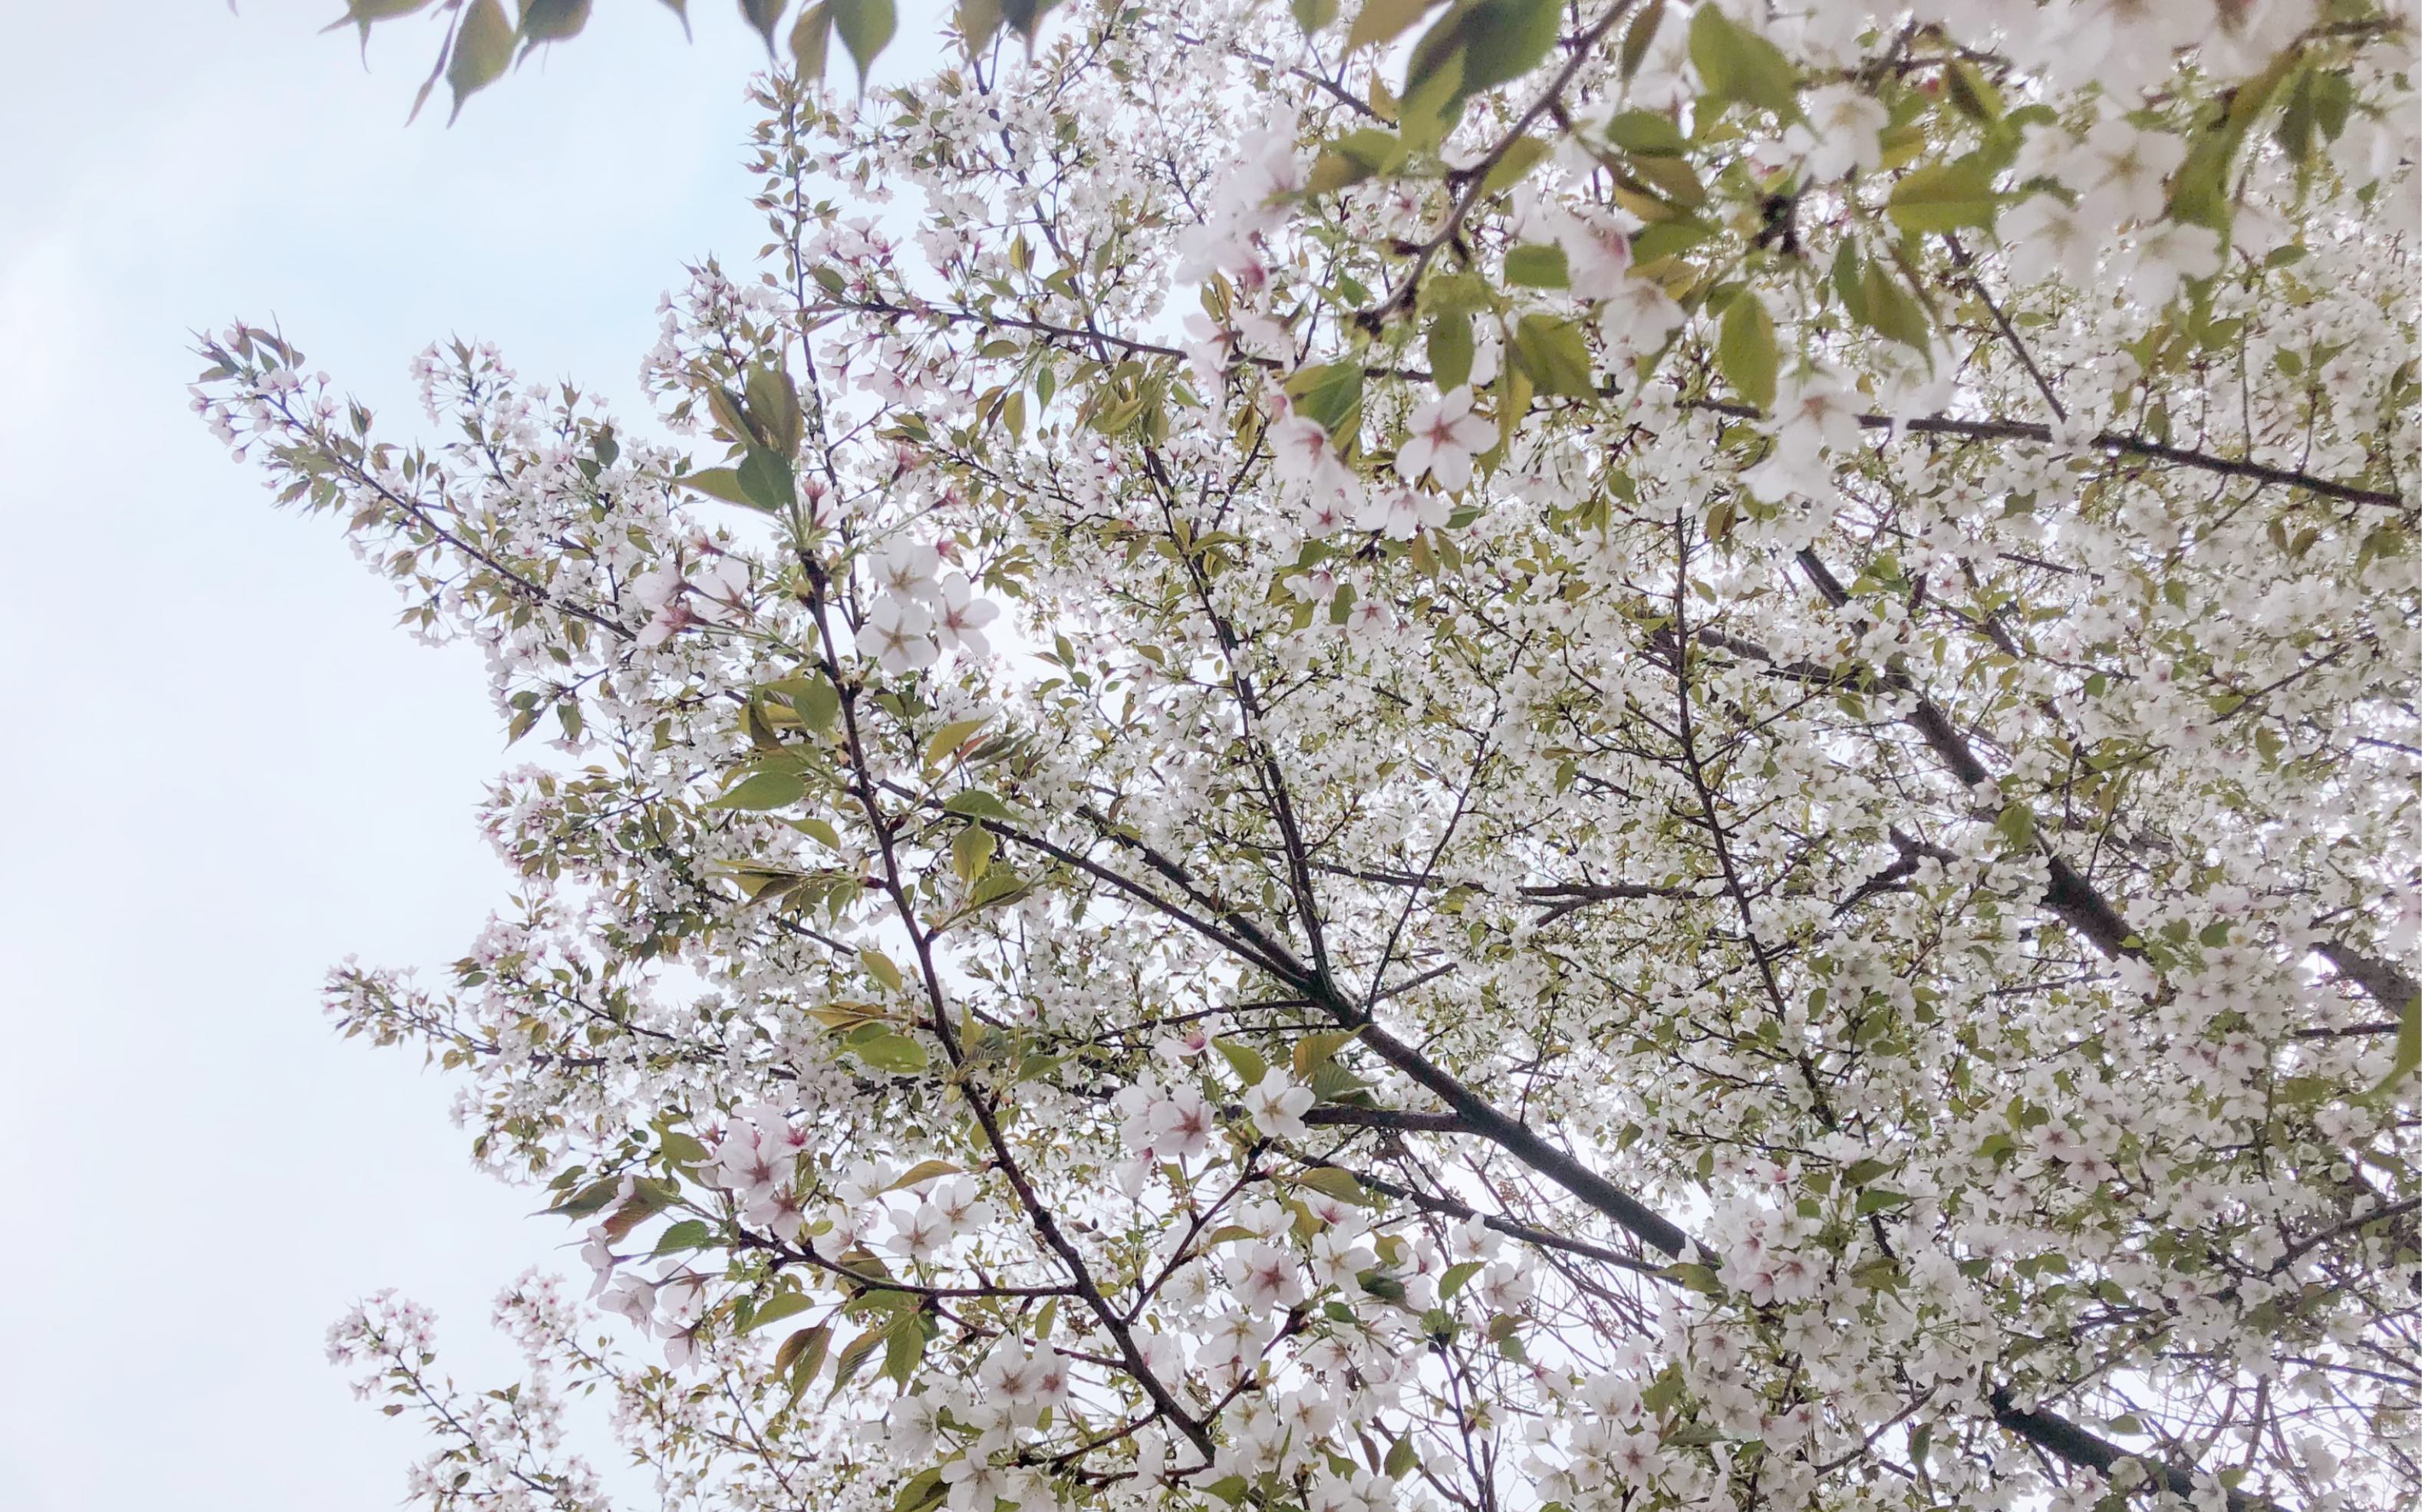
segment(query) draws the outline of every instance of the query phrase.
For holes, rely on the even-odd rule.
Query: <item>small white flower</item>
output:
[[[1465,384],[1415,409],[1408,420],[1409,436],[1395,455],[1396,472],[1408,482],[1418,482],[1425,473],[1441,487],[1450,491],[1465,487],[1471,479],[1471,457],[1493,441],[1497,427],[1486,417],[1472,414],[1472,391]]]
[[[1302,1116],[1317,1100],[1309,1089],[1301,1086],[1284,1072],[1271,1069],[1259,1083],[1246,1090],[1243,1101],[1258,1132],[1270,1139],[1301,1139],[1309,1132]]]
[[[1854,171],[1873,172],[1881,165],[1880,134],[1890,120],[1885,107],[1869,94],[1848,85],[1832,85],[1810,91],[1802,98],[1806,125],[1792,127],[1785,143],[1801,151],[1811,181],[1829,183]]]
[[[999,617],[999,607],[987,600],[975,597],[972,582],[963,574],[953,573],[941,579],[934,611],[934,633],[943,649],[964,648],[971,654],[979,657],[990,654],[990,642],[982,628]]]
[[[870,649],[885,671],[902,673],[929,666],[936,659],[937,649],[932,638],[935,617],[925,606],[899,596],[886,596],[877,600],[864,622]]]

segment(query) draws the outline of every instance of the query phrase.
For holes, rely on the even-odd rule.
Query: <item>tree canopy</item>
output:
[[[419,1048],[456,1077],[475,1156],[585,1233],[583,1283],[527,1274],[497,1304],[529,1373],[489,1391],[449,1382],[422,1309],[374,1297],[331,1333],[367,1391],[433,1435],[413,1488],[432,1508],[606,1506],[607,1478],[564,1443],[566,1405],[590,1396],[666,1504],[732,1509],[2111,1509],[2328,1512],[2422,1503],[2422,707],[2415,35],[2409,9],[2351,0],[1928,0],[1906,9],[1739,0],[1150,0],[961,6],[948,63],[892,89],[819,79],[826,32],[864,69],[898,25],[889,3],[742,8],[798,64],[755,83],[761,256],[689,268],[642,370],[656,417],[620,422],[577,387],[527,386],[486,345],[433,346],[416,367],[438,439],[394,438],[277,331],[241,323],[208,339],[196,408],[289,504],[337,518],[421,637],[481,647],[499,719],[552,750],[500,776],[480,809],[513,893],[439,979],[348,965],[327,994],[344,1032]],[[524,48],[578,31],[587,4],[441,7],[457,103]],[[360,26],[428,7],[353,0]]]

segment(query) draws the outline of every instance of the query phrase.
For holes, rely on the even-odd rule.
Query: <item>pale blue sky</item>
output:
[[[699,0],[694,45],[659,4],[607,0],[585,38],[475,101],[454,131],[401,118],[434,42],[410,23],[384,30],[366,78],[345,36],[316,36],[338,0],[146,0],[109,6],[0,0],[0,523],[9,586],[0,596],[0,780],[12,802],[0,847],[0,1136],[12,1166],[0,1216],[0,1506],[14,1512],[365,1512],[395,1506],[416,1434],[353,1401],[321,1354],[324,1327],[357,1293],[392,1284],[431,1303],[466,1377],[507,1364],[484,1325],[493,1288],[534,1259],[577,1264],[528,1198],[470,1173],[441,1080],[406,1055],[338,1041],[316,1008],[322,971],[351,952],[377,964],[437,966],[460,953],[508,884],[475,834],[473,802],[502,757],[475,657],[417,648],[393,627],[394,599],[353,562],[331,522],[284,514],[185,411],[188,327],[269,318],[400,432],[422,427],[404,365],[427,340],[455,333],[496,340],[527,377],[575,375],[630,408],[659,292],[706,251],[743,260],[761,243],[738,160],[750,118],[739,87],[762,53],[725,3]]]

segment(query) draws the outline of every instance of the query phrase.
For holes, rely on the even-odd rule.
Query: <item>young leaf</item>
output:
[[[1700,4],[1693,12],[1689,36],[1690,55],[1710,99],[1720,102],[1738,102],[1769,110],[1786,119],[1800,119],[1797,73],[1784,54],[1769,41],[1732,21],[1713,4]]]
[[[735,472],[735,481],[747,503],[775,513],[788,511],[795,505],[795,484],[793,465],[788,457],[763,447],[750,447]]]
[[[999,0],[960,0],[957,9],[957,22],[966,55],[972,59],[981,56],[999,29],[1003,17]]]
[[[1291,0],[1291,10],[1299,25],[1308,36],[1323,29],[1335,20],[1339,9],[1338,0]]]
[[[452,124],[467,97],[499,78],[511,60],[516,31],[497,0],[472,0],[457,31],[445,73],[454,101],[448,123]]]
[[[1348,32],[1345,48],[1348,55],[1366,46],[1384,44],[1405,32],[1433,7],[1437,0],[1365,0]]]
[[[803,80],[820,80],[826,71],[833,23],[832,8],[824,0],[802,8],[790,33],[789,43],[798,76]]]
[[[831,1332],[830,1324],[820,1324],[794,1331],[778,1348],[775,1358],[776,1374],[790,1374],[796,1365],[798,1375],[810,1381],[821,1368],[829,1347]]]
[[[1748,402],[1764,411],[1772,405],[1780,364],[1773,325],[1763,305],[1753,292],[1743,289],[1724,310],[1719,333],[1718,363],[1727,380]]]
[[[1628,83],[1636,75],[1665,15],[1667,0],[1650,0],[1628,25],[1620,49],[1619,61],[1620,75]]]
[[[1536,66],[1555,44],[1562,8],[1561,0],[1482,0],[1470,5],[1463,28],[1465,61],[1462,89],[1474,93],[1519,79]]]
[[[519,31],[527,45],[564,39],[578,34],[586,24],[591,9],[591,0],[522,0]]]
[[[751,775],[726,794],[701,806],[710,809],[763,811],[790,806],[804,799],[805,788],[802,780],[792,773],[764,769]]]
[[[749,508],[758,507],[741,486],[738,474],[734,469],[727,467],[704,468],[684,475],[679,480],[682,484],[719,499]]]
[[[1914,231],[1947,231],[1969,226],[1990,227],[1996,207],[1990,166],[1974,154],[1946,163],[1930,165],[1911,171],[1895,184],[1887,203],[1887,212],[1901,229]]]
[[[746,392],[747,409],[770,449],[785,455],[794,454],[804,437],[804,417],[795,383],[786,369],[773,364],[759,364],[749,373]]]
[[[999,0],[1001,16],[1015,33],[1030,44],[1045,15],[1058,4],[1060,0]]]
[[[924,1070],[930,1063],[929,1053],[918,1042],[894,1031],[871,1025],[873,1032],[862,1038],[852,1034],[849,1048],[871,1068],[897,1075],[909,1075]]]
[[[1550,243],[1525,243],[1510,248],[1505,255],[1504,273],[1508,283],[1527,287],[1557,289],[1569,286],[1569,274],[1566,255],[1561,246]]]
[[[831,0],[835,25],[857,70],[861,92],[864,88],[872,64],[896,32],[897,20],[894,0]]]
[[[947,723],[929,739],[923,754],[924,764],[930,768],[940,768],[976,733],[990,720],[987,715]]]
[[[1250,1047],[1228,1038],[1215,1038],[1212,1045],[1245,1086],[1249,1087],[1258,1084],[1267,1074],[1266,1064],[1262,1056]]]
[[[1442,311],[1432,318],[1426,339],[1426,353],[1435,384],[1441,393],[1468,383],[1475,356],[1475,342],[1470,318],[1458,312]]]
[[[787,8],[788,0],[738,0],[746,22],[760,32],[770,55],[775,48],[774,35],[781,15]]]
[[[1525,315],[1518,325],[1513,344],[1515,360],[1539,393],[1586,397],[1596,393],[1587,349],[1581,329],[1570,322],[1550,315]]]
[[[805,1311],[811,1303],[810,1299],[802,1292],[785,1290],[775,1294],[757,1308],[744,1331],[752,1332],[772,1323]]]

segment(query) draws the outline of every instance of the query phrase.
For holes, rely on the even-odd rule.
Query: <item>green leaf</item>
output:
[[[1481,1273],[1485,1267],[1482,1262],[1469,1261],[1451,1266],[1441,1277],[1439,1287],[1440,1301],[1451,1300],[1471,1279]]]
[[[970,909],[978,909],[1011,901],[1022,896],[1031,888],[1031,882],[1010,866],[996,863],[971,890],[967,900]]]
[[[2396,1057],[2388,1073],[2363,1095],[2368,1100],[2383,1100],[2408,1078],[2422,1068],[2422,992],[2407,999],[2401,1010],[2396,1044]]]
[[[836,26],[857,69],[861,93],[873,62],[896,32],[897,21],[894,0],[830,0]]]
[[[1014,32],[1030,43],[1045,15],[1058,4],[1060,0],[999,0],[999,8],[1003,18]]]
[[[1484,178],[1483,190],[1487,193],[1500,192],[1516,184],[1533,168],[1549,157],[1552,150],[1549,140],[1534,136],[1524,136],[1510,143],[1503,153]]]
[[[781,15],[787,8],[788,0],[738,0],[745,20],[760,33],[770,55],[774,47],[774,35]]]
[[[1365,0],[1348,32],[1345,50],[1349,54],[1367,46],[1386,43],[1405,32],[1433,7],[1437,0]]]
[[[1295,412],[1316,421],[1334,433],[1341,432],[1359,416],[1364,375],[1360,360],[1322,364],[1299,370],[1284,385]]]
[[[924,751],[924,764],[929,768],[940,768],[978,732],[989,721],[989,716],[978,717],[953,721],[943,726],[929,739]]]
[[[1465,64],[1462,88],[1470,94],[1521,78],[1544,58],[1555,43],[1562,8],[1561,0],[1481,0],[1470,6],[1465,29]]]
[[[764,811],[787,807],[801,801],[805,795],[804,781],[794,773],[768,769],[756,772],[720,796],[701,805],[706,809]]]
[[[921,1316],[913,1312],[902,1314],[885,1331],[885,1358],[883,1375],[904,1389],[925,1352],[927,1339]]]
[[[1686,151],[1687,144],[1674,119],[1660,112],[1634,109],[1620,112],[1609,121],[1606,130],[1610,141],[1630,153],[1678,157]]]
[[[1880,1188],[1870,1188],[1862,1191],[1855,1205],[1858,1216],[1865,1216],[1906,1205],[1911,1199],[1906,1194]]]
[[[922,1512],[943,1500],[949,1489],[937,1467],[924,1470],[902,1484],[894,1497],[892,1512]]]
[[[784,1340],[775,1355],[775,1369],[778,1375],[791,1373],[795,1365],[799,1367],[798,1375],[810,1381],[821,1368],[829,1347],[831,1332],[830,1324],[820,1324],[796,1331]]]
[[[772,1323],[796,1315],[811,1305],[810,1299],[799,1291],[784,1290],[776,1293],[758,1307],[743,1332],[752,1332]]]
[[[1726,379],[1743,398],[1762,411],[1770,408],[1773,402],[1780,362],[1773,326],[1765,307],[1753,292],[1743,289],[1724,310],[1719,333],[1718,362]]]
[[[966,54],[971,59],[981,56],[999,30],[1003,19],[1000,0],[960,0],[957,9],[957,22]]]
[[[745,391],[747,410],[769,448],[786,456],[795,453],[804,437],[804,417],[795,383],[786,369],[773,364],[760,364],[751,370]]]
[[[1648,226],[1632,240],[1633,265],[1645,267],[1666,257],[1679,254],[1717,234],[1719,228],[1694,216],[1683,216]]]
[[[1212,1047],[1225,1061],[1243,1084],[1248,1087],[1257,1085],[1267,1074],[1266,1063],[1262,1056],[1250,1047],[1232,1039],[1214,1038]]]
[[[1504,276],[1509,283],[1528,287],[1560,289],[1569,286],[1569,275],[1566,255],[1561,246],[1553,244],[1520,244],[1509,249],[1504,258]]]
[[[884,1342],[884,1330],[877,1328],[871,1328],[851,1341],[842,1350],[835,1362],[833,1386],[828,1397],[837,1395]]]
[[[870,1025],[851,1033],[848,1042],[850,1049],[866,1064],[874,1069],[896,1075],[910,1075],[926,1069],[930,1063],[930,1056],[924,1047],[914,1039],[878,1025]]]
[[[741,486],[737,470],[727,467],[716,467],[698,470],[682,476],[678,480],[684,485],[725,501],[751,508],[758,507]]]
[[[463,16],[448,63],[446,74],[454,103],[448,123],[452,124],[467,97],[499,78],[511,60],[516,31],[497,0],[474,0]]]
[[[1994,827],[2011,849],[2027,849],[2035,843],[2036,827],[2032,809],[2023,801],[2012,800],[2001,811],[1994,823]]]
[[[704,1248],[712,1242],[713,1235],[709,1225],[702,1220],[692,1219],[679,1221],[668,1227],[660,1236],[651,1258]]]
[[[735,473],[735,480],[747,502],[764,510],[777,512],[786,512],[795,505],[794,478],[790,458],[765,448],[751,446]]]
[[[527,44],[533,44],[566,39],[579,33],[589,19],[591,8],[590,0],[522,0],[519,31]]]
[[[1535,314],[1524,316],[1515,330],[1513,346],[1515,362],[1540,393],[1589,398],[1596,393],[1586,344],[1580,328],[1570,322],[1551,316]]]
[[[1666,1268],[1665,1274],[1687,1288],[1706,1296],[1720,1298],[1724,1295],[1724,1289],[1714,1270],[1706,1266],[1694,1263],[1676,1263]],[[1678,1394],[1679,1380],[1677,1375],[1674,1387]],[[1648,1403],[1654,1410],[1656,1404]]]
[[[1426,352],[1434,382],[1441,393],[1468,383],[1475,358],[1475,341],[1470,318],[1455,312],[1441,312],[1432,318],[1427,336]]]
[[[1990,228],[1997,205],[1990,165],[1973,153],[1952,161],[1920,167],[1904,176],[1895,186],[1886,205],[1889,215],[1906,231],[1947,231],[1969,226]]]
[[[1619,55],[1620,76],[1628,83],[1636,75],[1664,18],[1667,0],[1650,0],[1626,29]]]
[[[322,28],[323,32],[336,30],[347,24],[356,24],[365,42],[374,23],[412,14],[427,8],[434,0],[349,0],[346,14]]]
[[[1334,1057],[1337,1052],[1359,1037],[1360,1031],[1319,1032],[1299,1036],[1294,1043],[1290,1058],[1291,1071],[1298,1079],[1307,1079]]]
[[[953,794],[943,801],[944,811],[967,817],[1014,822],[1017,816],[1003,801],[989,792],[971,789]]]
[[[1930,322],[1924,306],[1879,263],[1868,263],[1860,286],[1860,302],[1854,313],[1859,320],[1879,334],[1922,352],[1930,352]]]
[[[821,672],[810,672],[805,675],[767,685],[767,690],[787,699],[807,728],[822,732],[832,729],[840,714],[840,694]]]
[[[820,80],[826,70],[833,22],[831,7],[822,0],[801,10],[790,33],[789,43],[798,77],[810,81]]]
[[[859,953],[862,965],[889,990],[895,992],[903,990],[904,978],[898,968],[884,952],[871,948],[862,948]]]
[[[2233,207],[2228,184],[2236,157],[2252,126],[2296,69],[2301,54],[2292,48],[2279,54],[2262,74],[2241,84],[2226,95],[2227,109],[2194,134],[2186,160],[2174,176],[2168,213],[2171,218],[2210,228],[2226,237]]]
[[[952,869],[963,881],[971,883],[983,876],[997,850],[997,839],[992,832],[979,823],[965,827],[952,840]]]
[[[1335,1200],[1360,1205],[1370,1205],[1371,1199],[1360,1184],[1350,1173],[1335,1167],[1322,1166],[1304,1171],[1297,1179],[1298,1183]]]
[[[919,1163],[894,1180],[883,1189],[885,1194],[907,1189],[928,1181],[961,1173],[962,1167],[937,1158],[930,1158]]]
[[[1338,0],[1291,0],[1291,11],[1305,33],[1309,36],[1321,30],[1335,21],[1339,8]]]
[[[576,1220],[593,1215],[612,1202],[620,1188],[620,1176],[608,1176],[581,1188],[572,1196],[545,1210],[549,1215]]]
[[[1734,23],[1713,4],[1700,4],[1693,12],[1689,38],[1690,57],[1712,101],[1738,102],[1769,110],[1787,119],[1800,119],[1797,73],[1784,54],[1769,41]]]
[[[1461,115],[1465,97],[1463,88],[1464,55],[1457,47],[1434,59],[1425,59],[1422,46],[1416,45],[1399,102],[1399,127],[1408,150],[1426,150],[1438,148]]]

